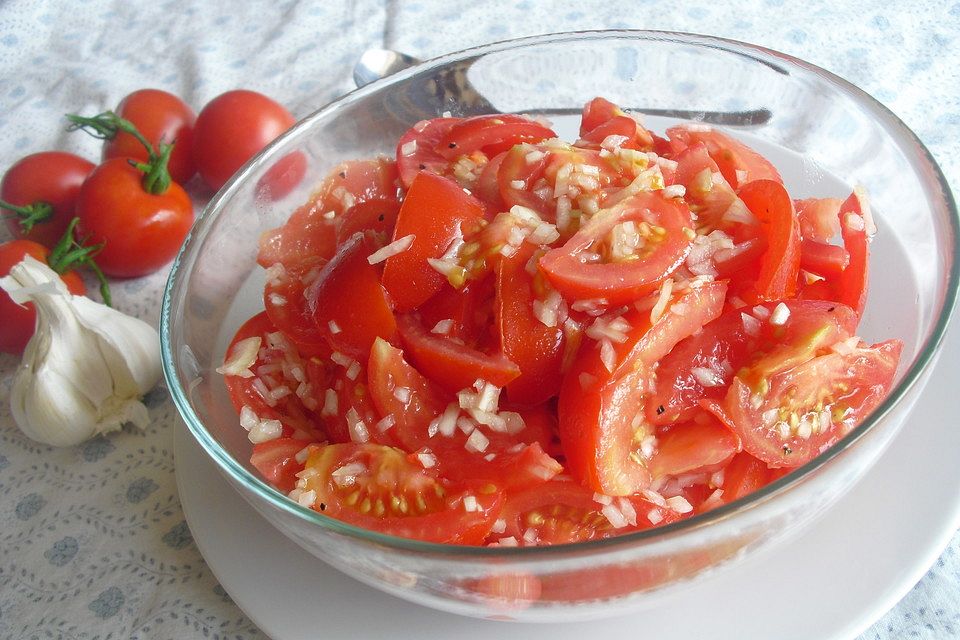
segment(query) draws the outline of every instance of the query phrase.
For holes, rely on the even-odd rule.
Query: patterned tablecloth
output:
[[[960,4],[945,2],[878,3],[870,1],[829,3],[744,0],[735,9],[716,2],[579,0],[576,4],[520,0],[504,4],[459,0],[313,2],[292,0],[241,3],[176,0],[145,2],[7,0],[0,4],[0,167],[4,169],[26,153],[57,148],[97,158],[100,144],[82,135],[64,132],[64,112],[94,113],[115,106],[123,95],[138,88],[155,87],[175,92],[197,109],[216,94],[240,86],[261,91],[288,105],[299,116],[352,88],[350,69],[365,48],[386,46],[425,58],[489,41],[552,31],[607,28],[642,28],[700,32],[753,42],[793,54],[844,76],[890,107],[922,138],[960,194]],[[15,358],[0,356],[0,638],[31,638],[264,637],[220,588],[194,545],[178,501],[171,448],[176,412],[166,390],[158,387],[145,399],[153,421],[146,430],[131,429],[69,449],[41,447],[22,436],[11,420],[8,401]],[[932,569],[904,599],[861,637],[871,639],[960,637],[960,539],[956,536]],[[156,324],[166,269],[149,277],[113,284],[117,307]],[[203,201],[202,187],[194,182],[189,190]]]

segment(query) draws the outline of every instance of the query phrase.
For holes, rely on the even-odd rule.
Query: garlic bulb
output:
[[[117,430],[127,421],[143,428],[149,421],[148,411],[139,399],[157,384],[161,375],[159,341],[157,331],[146,323],[84,297],[71,295],[59,276],[46,265],[28,256],[12,268],[9,275],[0,280],[0,285],[16,303],[33,302],[37,311],[37,327],[27,346],[11,388],[11,406],[14,419],[21,430],[32,439],[55,446],[67,446],[77,444],[98,434]]]

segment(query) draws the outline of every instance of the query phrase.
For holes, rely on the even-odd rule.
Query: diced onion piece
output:
[[[416,152],[417,148],[417,142],[415,139],[409,141],[401,146],[401,155],[406,157],[412,155]]]
[[[691,512],[693,509],[692,505],[682,496],[673,496],[673,497],[666,499],[666,505],[676,513],[683,514]]]
[[[437,463],[437,458],[429,449],[425,449],[422,451],[417,453],[416,456],[421,466],[426,469],[433,468]]]
[[[415,234],[409,234],[398,239],[385,246],[368,256],[367,260],[369,264],[373,265],[386,260],[391,257],[407,251],[412,245],[415,239]]]
[[[662,316],[668,305],[673,288],[673,280],[669,278],[663,282],[660,288],[658,300],[650,312],[650,318],[651,324],[655,324]]]
[[[250,369],[257,360],[261,345],[262,339],[258,336],[253,336],[239,341],[234,345],[229,358],[222,366],[216,369],[216,372],[225,375],[232,375],[244,378],[249,378],[255,376]]]
[[[781,326],[786,323],[790,316],[790,309],[781,301],[774,309],[769,320],[772,325]]]
[[[249,431],[248,436],[249,441],[255,444],[265,442],[279,438],[282,434],[282,423],[278,420],[272,419],[270,420],[262,420]]]
[[[478,429],[474,429],[470,434],[465,443],[466,450],[475,453],[483,453],[489,445],[489,439]]]

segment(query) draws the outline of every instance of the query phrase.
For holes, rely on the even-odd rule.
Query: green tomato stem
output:
[[[20,218],[19,223],[24,234],[29,233],[35,224],[49,220],[53,215],[53,208],[51,204],[42,201],[38,201],[25,206],[14,205],[0,199],[0,207],[8,210],[14,213],[16,217]]]
[[[47,261],[51,269],[61,275],[67,271],[78,266],[88,267],[96,276],[100,284],[99,290],[106,305],[112,307],[112,298],[107,279],[102,271],[93,259],[93,256],[100,252],[106,244],[102,243],[96,245],[86,246],[76,240],[74,230],[79,221],[79,217],[74,217],[70,222],[64,234],[51,251]]]

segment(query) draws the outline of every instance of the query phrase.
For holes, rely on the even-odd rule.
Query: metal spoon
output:
[[[424,94],[418,97],[428,98],[429,103],[455,105],[455,114],[464,116],[500,112],[474,88],[467,78],[467,72],[475,59],[466,59],[440,72],[429,82],[422,87]],[[661,116],[728,126],[753,126],[763,124],[770,120],[772,113],[766,108],[729,112],[629,107],[629,110],[653,116]],[[413,56],[389,49],[371,49],[364,52],[353,69],[354,82],[360,87],[415,65],[421,61]],[[560,109],[533,109],[525,109],[526,114],[580,114],[580,108]],[[410,102],[421,103],[417,96],[407,95],[404,101],[410,107]],[[434,117],[438,115],[427,110],[419,117]]]

